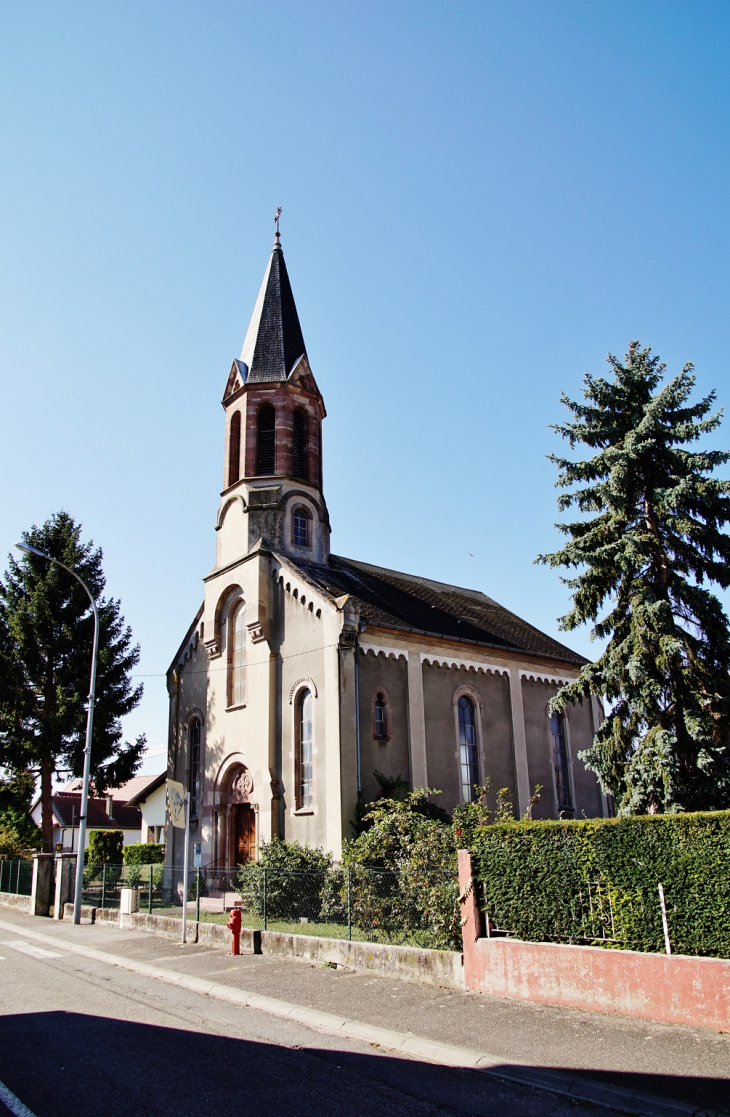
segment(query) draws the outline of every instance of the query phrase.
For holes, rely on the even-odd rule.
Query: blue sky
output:
[[[213,566],[215,514],[222,480],[222,394],[231,360],[238,355],[272,241],[274,208],[283,206],[282,240],[313,370],[326,400],[325,484],[335,552],[483,590],[553,635],[569,601],[556,573],[533,565],[535,555],[556,545],[552,422],[562,419],[559,393],[577,394],[584,371],[601,372],[607,350],[622,354],[633,337],[653,346],[676,372],[687,359],[696,362],[699,389],[728,403],[728,180],[730,7],[725,2],[508,0],[504,2],[229,3],[9,4],[0,11],[0,244],[0,370],[3,408],[1,561],[23,529],[65,507],[104,550],[108,583],[141,645],[146,697],[125,728],[150,736],[149,770],[164,767],[167,667],[202,598],[202,576]],[[590,655],[588,632],[570,635],[569,644]],[[714,442],[729,444],[727,423]]]

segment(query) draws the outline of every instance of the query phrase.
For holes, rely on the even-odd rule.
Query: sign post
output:
[[[184,828],[184,857],[182,894],[182,943],[186,943],[187,919],[187,908],[189,884],[190,834],[189,820],[190,804],[190,795],[186,792],[182,783],[168,779],[167,784],[168,799],[171,821],[174,827]]]

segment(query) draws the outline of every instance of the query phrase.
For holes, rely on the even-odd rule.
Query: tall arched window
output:
[[[305,689],[300,692],[297,701],[296,736],[296,809],[309,808],[313,805],[313,766],[312,755],[313,751],[312,730],[312,695],[310,689]]]
[[[199,717],[194,717],[191,721],[189,727],[189,783],[190,805],[190,818],[197,818],[200,801],[200,758],[201,724]]]
[[[301,409],[296,409],[293,415],[292,448],[292,471],[294,476],[309,481],[309,418],[306,412]]]
[[[267,404],[260,408],[257,418],[256,475],[265,475],[275,473],[275,433],[276,419],[274,406]]]
[[[237,706],[243,704],[245,697],[246,637],[245,612],[245,603],[240,600],[234,605],[230,618],[228,629],[229,648],[228,655],[229,674],[228,701],[229,706]]]
[[[309,518],[307,512],[302,507],[294,508],[292,516],[292,540],[295,545],[309,547]]]
[[[569,764],[564,718],[562,714],[555,714],[550,717],[550,726],[553,745],[553,755],[558,805],[559,811],[572,811],[573,807],[570,783]]]
[[[237,482],[240,476],[240,452],[241,430],[241,418],[240,411],[236,411],[231,418],[229,440],[228,484],[229,486]]]
[[[472,699],[463,694],[458,700],[458,720],[462,802],[470,802],[474,800],[474,786],[478,781],[477,746],[475,716],[475,707]]]

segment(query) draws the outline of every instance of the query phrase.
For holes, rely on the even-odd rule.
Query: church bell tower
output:
[[[327,411],[311,370],[281,245],[277,216],[275,241],[239,358],[233,361],[222,401],[225,414],[224,484],[218,518],[217,567],[244,557],[259,540],[268,549],[321,564],[329,558],[329,519],[322,489],[322,452],[321,423]]]

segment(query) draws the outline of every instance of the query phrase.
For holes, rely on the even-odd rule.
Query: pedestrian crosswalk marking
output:
[[[5,941],[2,945],[10,947],[19,952],[31,957],[38,959],[58,958],[64,956],[58,953],[46,950],[42,948],[21,940]]]

